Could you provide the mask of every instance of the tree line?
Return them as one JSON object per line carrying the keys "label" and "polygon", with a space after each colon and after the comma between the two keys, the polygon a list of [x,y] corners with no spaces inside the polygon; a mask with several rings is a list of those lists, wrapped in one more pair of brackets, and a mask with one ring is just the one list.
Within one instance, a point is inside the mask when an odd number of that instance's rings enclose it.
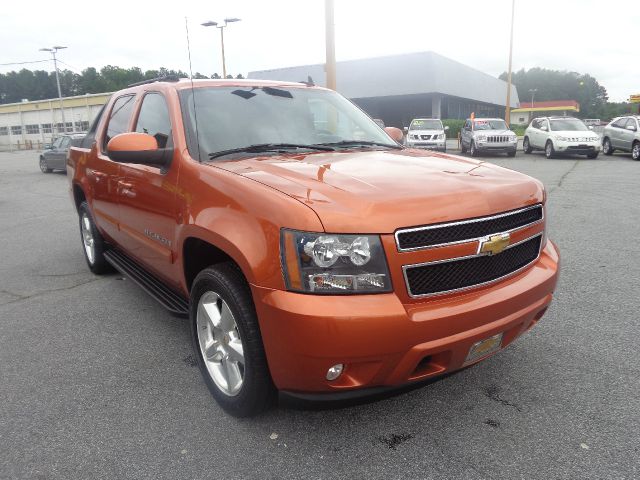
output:
{"label": "tree line", "polygon": [[[130,84],[162,76],[173,75],[183,78],[188,78],[188,74],[180,70],[173,70],[162,67],[156,70],[148,70],[144,71],[137,67],[125,68],[109,65],[98,70],[92,67],[87,68],[79,74],[67,69],[59,71],[61,90],[64,97],[88,94],[110,92],[120,90]],[[12,71],[5,74],[0,74],[0,104],[21,102],[24,98],[30,101],[57,98],[58,94],[55,73],[42,70],[33,70],[23,69],[19,71]],[[196,79],[218,79],[222,77],[216,73],[208,77],[198,72],[192,76]],[[227,74],[227,78],[243,78],[242,73],[235,77]]]}
{"label": "tree line", "polygon": [[[582,118],[599,118],[606,119],[625,114],[631,112],[631,104],[624,102],[609,102],[606,88],[598,83],[596,79],[590,75],[573,72],[547,69],[536,67],[528,70],[522,69],[512,74],[512,82],[517,89],[520,102],[530,102],[532,95],[531,90],[535,89],[534,96],[534,101],[562,100],[576,100],[580,105],[580,112],[576,115]],[[507,80],[507,73],[503,72],[499,78],[505,81]]]}

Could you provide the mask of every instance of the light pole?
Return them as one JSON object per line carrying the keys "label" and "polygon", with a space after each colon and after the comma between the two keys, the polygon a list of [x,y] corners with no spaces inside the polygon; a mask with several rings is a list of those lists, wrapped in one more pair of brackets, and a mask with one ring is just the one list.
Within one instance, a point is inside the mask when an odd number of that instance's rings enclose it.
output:
{"label": "light pole", "polygon": [[535,93],[537,92],[537,89],[529,89],[529,91],[531,94],[531,106],[530,104],[531,109],[529,119],[530,121],[533,116],[534,100]]}
{"label": "light pole", "polygon": [[328,89],[336,90],[336,68],[335,45],[334,7],[334,0],[325,0],[325,32],[326,54],[326,61],[325,65],[326,77],[326,85]]}
{"label": "light pole", "polygon": [[61,89],[58,68],[57,66],[56,51],[68,48],[64,46],[54,46],[50,48],[41,48],[40,51],[46,51],[51,53],[53,57],[56,78],[58,94],[59,101],[61,113],[63,128],[63,133],[67,132],[66,131],[66,126],[64,110]]}
{"label": "light pole", "polygon": [[242,19],[236,18],[225,18],[224,21],[224,25],[218,25],[218,23],[213,21],[209,21],[202,23],[202,26],[208,27],[213,26],[220,30],[221,38],[221,47],[222,61],[223,77],[225,80],[227,76],[226,73],[225,51],[224,46],[224,30],[228,25],[230,23],[237,22]]}

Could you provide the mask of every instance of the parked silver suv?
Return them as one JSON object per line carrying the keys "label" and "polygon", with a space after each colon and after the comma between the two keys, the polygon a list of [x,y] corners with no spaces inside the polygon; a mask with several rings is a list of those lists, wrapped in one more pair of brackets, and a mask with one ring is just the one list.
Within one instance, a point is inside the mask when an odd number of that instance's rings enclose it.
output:
{"label": "parked silver suv", "polygon": [[516,155],[517,141],[517,137],[515,133],[509,129],[504,120],[492,118],[477,118],[473,119],[467,119],[461,131],[461,151],[464,153],[469,151],[472,156],[477,156],[480,152],[505,153],[512,158]]}
{"label": "parked silver suv", "polygon": [[615,150],[619,150],[631,153],[633,160],[640,160],[640,116],[636,115],[615,118],[605,127],[602,135],[603,141],[603,146],[602,150],[605,155],[612,155]]}

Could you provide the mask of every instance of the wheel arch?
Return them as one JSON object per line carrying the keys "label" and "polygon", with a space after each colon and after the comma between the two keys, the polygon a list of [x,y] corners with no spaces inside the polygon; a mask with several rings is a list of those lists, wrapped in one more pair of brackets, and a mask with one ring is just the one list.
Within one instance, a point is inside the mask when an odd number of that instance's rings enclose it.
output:
{"label": "wheel arch", "polygon": [[77,183],[75,181],[72,185],[72,193],[76,210],[77,212],[80,206],[83,201],[87,201],[86,195],[82,187]]}

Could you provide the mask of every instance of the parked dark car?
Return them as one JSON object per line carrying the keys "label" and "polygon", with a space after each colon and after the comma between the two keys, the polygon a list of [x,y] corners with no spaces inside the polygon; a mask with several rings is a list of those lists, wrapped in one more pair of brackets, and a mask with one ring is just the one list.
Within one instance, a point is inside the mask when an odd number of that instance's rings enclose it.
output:
{"label": "parked dark car", "polygon": [[73,133],[65,135],[59,137],[51,144],[50,148],[46,148],[40,155],[39,162],[40,170],[44,173],[49,173],[55,170],[66,170],[66,161],[68,156],[69,148],[72,146],[78,146],[87,133],[85,131],[80,133]]}

